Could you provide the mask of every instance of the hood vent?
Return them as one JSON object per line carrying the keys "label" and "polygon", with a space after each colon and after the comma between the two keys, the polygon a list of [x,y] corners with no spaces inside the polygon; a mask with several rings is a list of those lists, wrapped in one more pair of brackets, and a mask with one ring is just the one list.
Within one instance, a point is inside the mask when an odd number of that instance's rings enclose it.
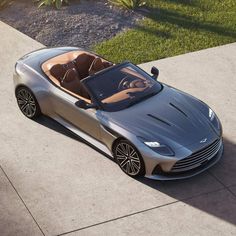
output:
{"label": "hood vent", "polygon": [[171,124],[166,121],[163,120],[151,114],[147,114],[148,116],[163,123],[169,126],[171,126]]}
{"label": "hood vent", "polygon": [[171,103],[168,104],[173,107],[180,112],[185,116],[188,117],[188,115],[178,107],[175,105]]}

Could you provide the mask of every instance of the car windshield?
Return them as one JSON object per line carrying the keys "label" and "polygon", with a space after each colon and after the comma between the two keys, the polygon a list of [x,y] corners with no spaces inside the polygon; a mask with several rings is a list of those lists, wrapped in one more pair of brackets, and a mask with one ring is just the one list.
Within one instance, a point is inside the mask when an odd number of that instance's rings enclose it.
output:
{"label": "car windshield", "polygon": [[142,101],[160,92],[163,86],[149,75],[139,68],[131,63],[124,63],[110,69],[101,73],[99,73],[92,77],[88,78],[83,81],[95,98],[100,104],[104,110],[109,111],[115,111],[122,110]]}

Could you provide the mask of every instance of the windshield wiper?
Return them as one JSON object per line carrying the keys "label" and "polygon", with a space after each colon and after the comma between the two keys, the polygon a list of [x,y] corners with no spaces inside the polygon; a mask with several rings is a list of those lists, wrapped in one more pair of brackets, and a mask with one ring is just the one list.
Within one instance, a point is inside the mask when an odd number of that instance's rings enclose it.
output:
{"label": "windshield wiper", "polygon": [[136,104],[149,98],[157,94],[159,92],[157,91],[150,93],[145,96],[140,97],[136,99],[133,100],[135,101],[130,102],[128,106],[125,108],[127,108],[134,105],[135,104]]}

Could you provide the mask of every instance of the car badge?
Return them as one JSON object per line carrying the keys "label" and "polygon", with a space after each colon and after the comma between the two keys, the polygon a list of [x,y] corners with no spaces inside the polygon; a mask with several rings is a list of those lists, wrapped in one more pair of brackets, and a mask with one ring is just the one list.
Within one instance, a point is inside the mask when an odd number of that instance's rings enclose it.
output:
{"label": "car badge", "polygon": [[205,138],[201,140],[200,143],[205,143],[207,140],[207,138]]}

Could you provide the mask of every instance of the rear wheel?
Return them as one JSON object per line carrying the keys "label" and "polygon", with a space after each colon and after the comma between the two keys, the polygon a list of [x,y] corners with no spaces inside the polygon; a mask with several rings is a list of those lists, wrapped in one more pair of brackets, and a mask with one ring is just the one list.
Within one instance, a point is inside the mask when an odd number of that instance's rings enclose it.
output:
{"label": "rear wheel", "polygon": [[41,113],[41,111],[38,103],[34,95],[28,88],[24,87],[20,87],[16,89],[16,97],[18,105],[22,113],[27,117],[31,119],[34,119],[38,117]]}
{"label": "rear wheel", "polygon": [[142,157],[138,151],[129,141],[125,140],[121,140],[116,143],[116,144],[114,148],[114,155],[117,163],[124,172],[128,175],[132,177],[143,176],[145,173],[145,169],[144,162],[142,158]]}

